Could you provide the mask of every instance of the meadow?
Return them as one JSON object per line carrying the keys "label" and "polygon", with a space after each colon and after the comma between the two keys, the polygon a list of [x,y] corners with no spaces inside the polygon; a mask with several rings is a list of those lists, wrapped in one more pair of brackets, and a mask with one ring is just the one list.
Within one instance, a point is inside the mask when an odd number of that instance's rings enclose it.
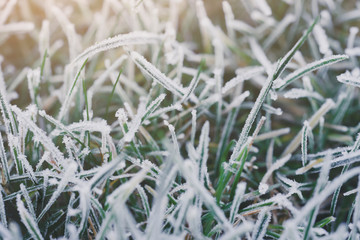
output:
{"label": "meadow", "polygon": [[1,168],[0,205],[0,239],[7,239],[255,239],[311,239],[360,239],[360,64],[360,2],[351,0],[126,0],[63,0],[0,0],[0,164]]}

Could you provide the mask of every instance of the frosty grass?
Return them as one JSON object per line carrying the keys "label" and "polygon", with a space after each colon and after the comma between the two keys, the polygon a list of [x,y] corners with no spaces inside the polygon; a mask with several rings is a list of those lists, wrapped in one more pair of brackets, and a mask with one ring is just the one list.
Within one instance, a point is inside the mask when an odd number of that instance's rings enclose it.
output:
{"label": "frosty grass", "polygon": [[130,0],[76,1],[0,0],[0,158],[1,162],[0,235],[2,239],[271,239],[360,239],[360,71],[359,65],[360,47],[360,1],[350,0],[238,0]]}

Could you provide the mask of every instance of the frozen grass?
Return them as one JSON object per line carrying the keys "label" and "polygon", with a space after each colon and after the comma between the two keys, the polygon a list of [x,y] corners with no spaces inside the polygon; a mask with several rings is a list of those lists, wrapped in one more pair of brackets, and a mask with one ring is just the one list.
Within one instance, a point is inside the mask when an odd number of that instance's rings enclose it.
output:
{"label": "frozen grass", "polygon": [[265,0],[221,1],[185,0],[124,0],[82,1],[0,0],[0,158],[2,183],[0,189],[0,238],[5,239],[317,239],[360,239],[360,97],[359,33],[360,3],[350,0],[275,1]]}

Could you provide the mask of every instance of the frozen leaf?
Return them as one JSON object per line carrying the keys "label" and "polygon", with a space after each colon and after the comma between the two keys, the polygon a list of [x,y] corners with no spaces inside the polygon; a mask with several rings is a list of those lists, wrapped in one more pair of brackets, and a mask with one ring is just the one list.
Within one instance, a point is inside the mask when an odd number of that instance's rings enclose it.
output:
{"label": "frozen leaf", "polygon": [[165,88],[174,94],[180,97],[187,95],[184,89],[172,80],[166,76],[159,70],[138,53],[134,51],[130,52],[131,57],[138,67],[157,82]]}
{"label": "frozen leaf", "polygon": [[17,195],[17,201],[16,199],[17,207],[18,211],[22,221],[29,232],[33,238],[37,240],[41,240],[44,239],[37,224],[37,223],[33,217],[29,213],[26,209],[21,199],[20,195]]}
{"label": "frozen leaf", "polygon": [[337,80],[340,82],[353,86],[358,87],[360,87],[360,72],[359,68],[355,68],[351,73],[348,71],[338,76],[337,75]]}
{"label": "frozen leaf", "polygon": [[334,56],[327,57],[318,61],[316,61],[305,66],[295,71],[288,75],[283,79],[283,83],[280,85],[276,86],[276,89],[282,89],[286,86],[292,82],[308,73],[309,73],[316,70],[317,69],[345,60],[349,58],[347,55],[332,55]]}
{"label": "frozen leaf", "polygon": [[109,38],[93,45],[85,50],[73,60],[73,63],[79,62],[83,62],[85,59],[89,59],[96,54],[100,52],[106,51],[123,46],[131,45],[146,44],[151,44],[158,43],[161,39],[160,35],[149,32],[140,31],[137,31],[126,34],[120,34],[114,37]]}

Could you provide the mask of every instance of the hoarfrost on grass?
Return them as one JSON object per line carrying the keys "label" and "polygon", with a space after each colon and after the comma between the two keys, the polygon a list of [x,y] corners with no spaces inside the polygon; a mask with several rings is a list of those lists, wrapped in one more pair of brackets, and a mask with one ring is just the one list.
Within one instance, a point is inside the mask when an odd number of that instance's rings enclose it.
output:
{"label": "hoarfrost on grass", "polygon": [[[84,1],[60,3],[55,2],[0,0],[0,45],[4,50],[0,59],[4,71],[0,70],[0,151],[2,182],[0,197],[0,237],[4,238],[123,239],[174,239],[195,238],[232,239],[245,238],[254,239],[271,238],[290,239],[358,237],[355,224],[359,216],[360,188],[340,189],[347,181],[359,175],[360,143],[357,90],[360,73],[358,66],[359,46],[358,26],[359,9],[346,10],[342,1],[311,1],[304,5],[301,1],[285,0],[281,2],[286,11],[275,11],[274,4],[266,0],[215,3],[207,1],[119,1],[109,0],[94,5]],[[335,204],[351,194],[357,194],[351,207]],[[320,204],[333,195],[329,212],[326,204]],[[312,16],[322,16],[308,27]],[[335,169],[342,166],[342,174],[334,176]],[[340,212],[349,212],[348,219],[342,218]],[[281,92],[289,83],[295,87]],[[294,45],[294,36],[300,36],[308,28]],[[21,224],[14,227],[13,220]]]}

